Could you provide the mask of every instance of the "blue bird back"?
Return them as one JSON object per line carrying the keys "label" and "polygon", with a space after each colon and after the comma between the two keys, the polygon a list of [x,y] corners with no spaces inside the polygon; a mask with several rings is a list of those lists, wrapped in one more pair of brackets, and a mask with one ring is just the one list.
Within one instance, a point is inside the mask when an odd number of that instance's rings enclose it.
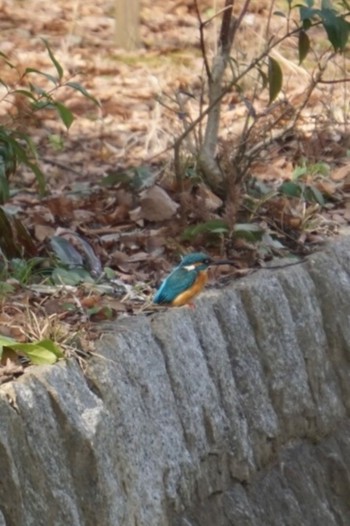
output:
{"label": "blue bird back", "polygon": [[170,303],[175,300],[175,298],[188,289],[193,285],[196,280],[197,276],[197,270],[187,270],[180,265],[174,269],[171,273],[163,282],[159,289],[156,293],[154,297],[153,302],[157,304],[166,303]]}

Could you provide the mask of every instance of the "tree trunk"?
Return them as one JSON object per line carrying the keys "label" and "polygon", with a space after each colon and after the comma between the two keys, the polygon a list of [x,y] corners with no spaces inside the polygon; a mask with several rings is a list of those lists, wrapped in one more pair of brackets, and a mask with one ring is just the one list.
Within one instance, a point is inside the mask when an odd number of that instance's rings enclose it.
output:
{"label": "tree trunk", "polygon": [[139,4],[139,0],[115,0],[115,14],[116,18],[115,29],[115,41],[117,46],[129,51],[137,49],[140,45],[139,26],[140,21],[139,10],[140,12]]}

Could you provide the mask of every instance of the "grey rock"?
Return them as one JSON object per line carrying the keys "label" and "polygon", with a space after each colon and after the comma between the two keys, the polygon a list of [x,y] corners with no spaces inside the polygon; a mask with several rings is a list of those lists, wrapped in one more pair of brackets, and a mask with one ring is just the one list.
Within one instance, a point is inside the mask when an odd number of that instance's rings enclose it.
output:
{"label": "grey rock", "polygon": [[261,271],[220,291],[210,290],[199,298],[196,309],[171,309],[161,314],[124,320],[104,328],[97,355],[90,359],[84,372],[73,360],[51,367],[33,367],[15,382],[0,387],[0,526],[338,526],[350,523],[350,239],[342,239],[309,258],[305,264],[276,271]]}

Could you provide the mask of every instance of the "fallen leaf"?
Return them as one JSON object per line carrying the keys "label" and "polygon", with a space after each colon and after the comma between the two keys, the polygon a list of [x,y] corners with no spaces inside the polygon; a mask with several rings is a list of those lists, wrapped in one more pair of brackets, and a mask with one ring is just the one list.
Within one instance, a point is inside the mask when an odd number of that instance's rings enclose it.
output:
{"label": "fallen leaf", "polygon": [[342,166],[341,166],[332,171],[331,176],[332,180],[335,181],[340,181],[344,179],[345,179],[346,176],[350,175],[350,163],[347,164]]}
{"label": "fallen leaf", "polygon": [[55,232],[55,228],[52,227],[48,225],[47,225],[38,224],[34,225],[34,234],[36,239],[41,242],[54,236]]}
{"label": "fallen leaf", "polygon": [[168,194],[160,186],[155,186],[143,192],[140,200],[141,212],[141,217],[149,221],[162,221],[167,220],[174,216],[179,206],[176,202],[172,200]]}

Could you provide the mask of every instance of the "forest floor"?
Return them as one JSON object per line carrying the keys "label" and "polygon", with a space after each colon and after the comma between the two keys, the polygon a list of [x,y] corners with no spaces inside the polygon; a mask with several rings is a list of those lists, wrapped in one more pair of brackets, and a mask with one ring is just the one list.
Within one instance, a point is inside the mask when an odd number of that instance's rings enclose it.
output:
{"label": "forest floor", "polygon": [[[115,47],[114,0],[58,0],[54,3],[43,0],[0,0],[1,50],[17,68],[2,68],[1,79],[9,88],[23,88],[19,80],[25,68],[30,67],[54,75],[56,71],[42,39],[46,40],[64,71],[63,81],[79,82],[100,102],[99,106],[68,87],[59,87],[53,95],[74,113],[75,119],[68,132],[53,111],[29,113],[27,97],[9,97],[5,86],[0,94],[0,125],[14,127],[30,135],[39,153],[39,163],[46,179],[47,195],[40,198],[33,174],[22,165],[10,181],[11,197],[2,207],[9,213],[15,213],[28,230],[32,240],[32,256],[40,257],[59,252],[62,247],[56,238],[64,238],[81,253],[89,272],[83,275],[71,267],[59,273],[55,283],[24,284],[12,275],[5,276],[11,294],[4,294],[0,322],[0,333],[25,341],[34,319],[28,320],[28,307],[40,319],[59,319],[78,330],[94,321],[142,310],[161,280],[185,252],[203,250],[212,255],[230,257],[243,274],[257,265],[279,257],[303,256],[332,236],[347,232],[350,219],[350,146],[347,127],[348,97],[345,84],[324,83],[314,90],[292,136],[285,142],[271,141],[252,164],[249,173],[251,187],[260,191],[250,196],[253,207],[248,210],[245,204],[247,184],[242,191],[239,210],[227,231],[222,228],[224,203],[201,182],[192,152],[200,133],[189,138],[186,177],[182,197],[174,175],[173,144],[189,120],[198,117],[205,73],[199,38],[198,19],[192,0],[141,0],[141,49],[136,52],[126,52]],[[270,2],[253,2],[235,42],[236,58],[248,63],[266,42],[265,34],[268,21],[276,36],[285,31],[285,19],[269,14]],[[298,65],[297,42],[292,39],[274,51],[283,68],[283,94],[273,107],[279,111],[283,104],[292,110],[298,105],[309,85],[313,69]],[[256,85],[256,78],[248,77],[243,85],[244,98],[232,92],[223,98],[219,147],[234,148],[246,121],[248,104]],[[214,18],[205,31],[208,60],[215,52],[220,18]],[[270,112],[267,89],[254,98],[254,112],[263,116]],[[203,20],[211,18],[220,1],[199,1]],[[346,58],[335,59],[331,75],[346,76]],[[99,275],[105,267],[113,285],[109,289]],[[36,83],[48,89],[46,78],[33,74]],[[224,275],[233,277],[238,271],[228,267],[220,270]],[[65,263],[75,255],[68,249]],[[281,190],[281,184],[288,182],[294,184]],[[298,188],[301,195],[290,195]],[[38,329],[38,337],[45,334]]]}

